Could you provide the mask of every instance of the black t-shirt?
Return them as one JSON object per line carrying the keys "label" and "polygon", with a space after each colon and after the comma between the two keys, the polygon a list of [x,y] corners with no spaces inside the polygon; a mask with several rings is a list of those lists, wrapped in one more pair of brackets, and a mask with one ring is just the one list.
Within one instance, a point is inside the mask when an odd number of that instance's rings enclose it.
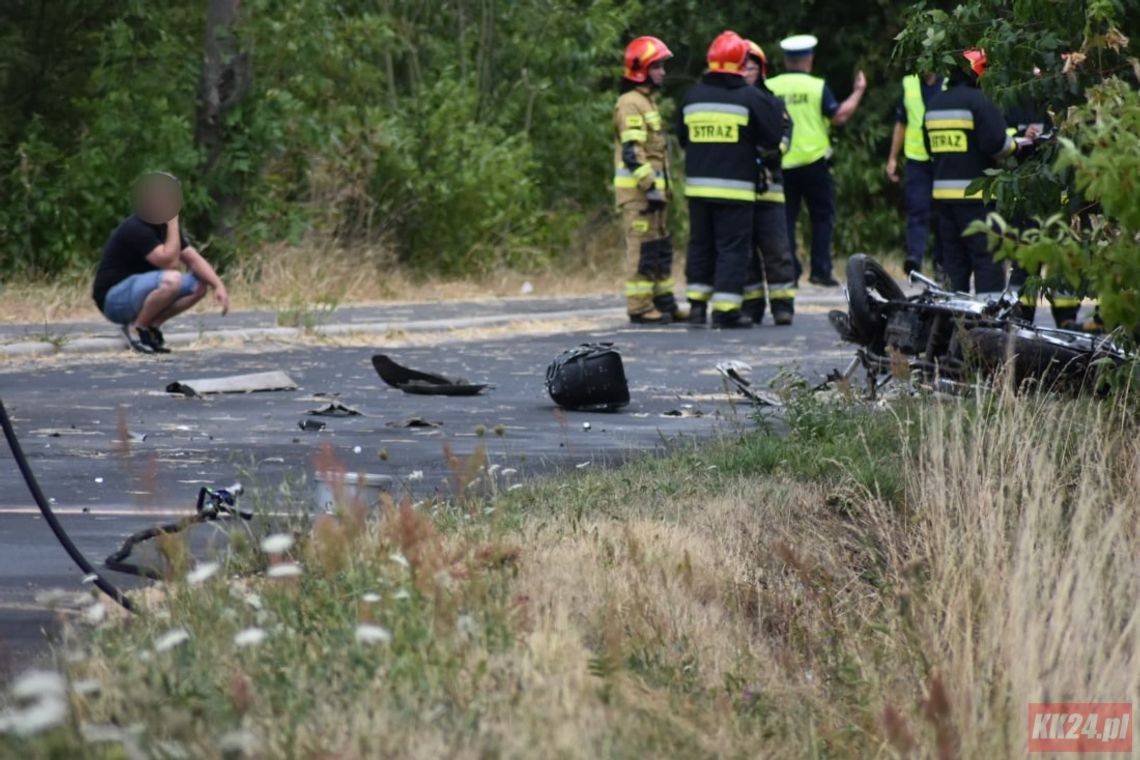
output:
{"label": "black t-shirt", "polygon": [[[95,276],[93,287],[93,297],[98,307],[102,311],[107,292],[128,277],[158,269],[146,259],[147,255],[166,241],[167,224],[149,224],[133,215],[121,223],[111,234],[103,250],[103,254]],[[188,246],[185,235],[180,232],[180,243],[182,250]]]}

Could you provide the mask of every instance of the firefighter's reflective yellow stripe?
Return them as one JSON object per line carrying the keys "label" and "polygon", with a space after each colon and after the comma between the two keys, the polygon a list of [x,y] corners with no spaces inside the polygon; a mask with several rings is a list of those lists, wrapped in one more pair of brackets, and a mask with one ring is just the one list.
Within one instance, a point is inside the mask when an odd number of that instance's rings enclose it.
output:
{"label": "firefighter's reflective yellow stripe", "polygon": [[783,184],[776,184],[769,184],[766,191],[757,195],[756,200],[762,202],[785,203],[785,196]]}
{"label": "firefighter's reflective yellow stripe", "polygon": [[641,127],[645,125],[645,120],[640,114],[631,114],[625,117],[625,126],[627,129]]}
{"label": "firefighter's reflective yellow stripe", "polygon": [[699,177],[689,177],[686,181],[685,193],[687,197],[745,201],[750,202],[756,200],[756,190],[754,182],[749,181]]}
{"label": "firefighter's reflective yellow stripe", "polygon": [[633,221],[631,227],[633,232],[638,233],[645,233],[649,231],[650,224],[648,220],[640,219]]}
{"label": "firefighter's reflective yellow stripe", "polygon": [[696,302],[707,302],[713,294],[713,287],[699,284],[689,283],[687,287],[686,296],[688,300]]}
{"label": "firefighter's reflective yellow stripe", "polygon": [[625,295],[628,297],[649,296],[653,296],[653,282],[646,280],[639,280],[637,281],[627,281],[625,288]]}
{"label": "firefighter's reflective yellow stripe", "polygon": [[973,180],[935,180],[933,184],[932,198],[940,200],[965,199],[982,199],[982,192],[967,193],[967,189]]}
{"label": "firefighter's reflective yellow stripe", "polygon": [[1051,294],[1047,296],[1052,306],[1062,308],[1079,307],[1083,301],[1080,297],[1069,295],[1055,294]]}
{"label": "firefighter's reflective yellow stripe", "polygon": [[765,294],[763,283],[754,283],[743,286],[743,300],[746,301],[756,300],[764,298]]}
{"label": "firefighter's reflective yellow stripe", "polygon": [[620,137],[621,142],[624,143],[632,142],[643,143],[648,140],[648,132],[643,129],[627,129],[621,132]]}
{"label": "firefighter's reflective yellow stripe", "polygon": [[732,311],[740,309],[743,303],[743,296],[740,294],[721,292],[717,292],[712,295],[711,304],[711,308],[716,312],[721,312]]}
{"label": "firefighter's reflective yellow stripe", "polygon": [[[615,167],[614,186],[618,188],[638,188],[640,184],[640,179],[653,174],[653,167],[649,164],[643,164],[638,168],[638,172],[631,172],[623,166]],[[654,188],[660,190],[665,190],[667,187],[667,179],[663,176],[656,176],[654,180]],[[640,177],[636,176],[640,172]]]}
{"label": "firefighter's reflective yellow stripe", "polygon": [[748,124],[749,112],[747,107],[734,104],[718,103],[698,103],[687,104],[683,110],[685,124],[699,123],[704,124],[737,125],[743,126]]}
{"label": "firefighter's reflective yellow stripe", "polygon": [[653,285],[653,294],[658,296],[660,295],[671,294],[675,286],[674,280],[671,278],[667,278],[667,279],[655,281]]}
{"label": "firefighter's reflective yellow stripe", "polygon": [[967,153],[969,149],[969,142],[967,134],[964,130],[954,129],[945,129],[941,130],[927,130],[932,153]]}
{"label": "firefighter's reflective yellow stripe", "polygon": [[660,113],[656,111],[645,113],[645,123],[652,131],[660,131],[662,126],[662,119]]}
{"label": "firefighter's reflective yellow stripe", "polygon": [[925,125],[927,130],[946,129],[973,129],[975,125],[973,113],[967,109],[943,109],[928,111],[925,116]]}
{"label": "firefighter's reflective yellow stripe", "polygon": [[769,283],[768,294],[769,298],[775,300],[785,300],[794,299],[797,291],[796,287],[794,282],[787,282],[783,283]]}

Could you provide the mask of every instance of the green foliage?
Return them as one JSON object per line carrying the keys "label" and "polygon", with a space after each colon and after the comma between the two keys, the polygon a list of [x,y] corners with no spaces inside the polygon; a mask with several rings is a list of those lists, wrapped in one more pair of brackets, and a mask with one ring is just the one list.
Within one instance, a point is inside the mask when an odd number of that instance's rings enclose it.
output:
{"label": "green foliage", "polygon": [[1140,4],[1107,0],[1058,3],[1047,0],[970,0],[947,12],[934,3],[920,2],[914,6],[907,26],[898,36],[898,56],[918,60],[921,67],[944,70],[961,65],[960,51],[971,46],[986,49],[989,63],[981,84],[1002,108],[1025,107],[1048,114],[1060,138],[1041,147],[1029,158],[990,173],[984,187],[998,209],[1002,253],[1034,273],[1045,270],[1037,284],[1098,297],[1105,324],[1140,330],[1140,244],[1140,203],[1136,198],[1140,172],[1140,103],[1135,92],[1140,79],[1140,62],[1128,54],[1129,39],[1120,30],[1140,28]]}

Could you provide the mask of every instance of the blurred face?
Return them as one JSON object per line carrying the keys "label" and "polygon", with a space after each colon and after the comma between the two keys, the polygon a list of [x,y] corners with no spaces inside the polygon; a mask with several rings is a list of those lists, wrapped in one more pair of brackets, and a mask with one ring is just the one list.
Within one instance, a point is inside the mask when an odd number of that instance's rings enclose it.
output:
{"label": "blurred face", "polygon": [[136,215],[141,219],[152,224],[164,224],[178,215],[182,204],[182,193],[180,183],[172,177],[161,174],[151,174],[143,177],[137,184],[135,189],[134,206]]}
{"label": "blurred face", "polygon": [[749,86],[755,86],[759,78],[761,69],[759,63],[754,59],[749,56],[742,70],[743,78]]}
{"label": "blurred face", "polygon": [[662,86],[664,80],[666,75],[665,61],[658,61],[651,65],[648,70],[648,75],[649,79],[654,85],[658,87]]}

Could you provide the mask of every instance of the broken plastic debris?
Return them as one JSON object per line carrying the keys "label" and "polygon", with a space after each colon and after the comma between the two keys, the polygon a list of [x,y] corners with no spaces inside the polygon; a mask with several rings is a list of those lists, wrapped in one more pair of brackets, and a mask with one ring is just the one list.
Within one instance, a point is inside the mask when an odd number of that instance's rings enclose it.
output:
{"label": "broken plastic debris", "polygon": [[442,427],[444,423],[425,419],[421,417],[411,417],[403,420],[386,422],[386,427],[399,428],[435,428]]}
{"label": "broken plastic debris", "polygon": [[326,423],[318,420],[306,419],[299,422],[298,425],[301,430],[307,432],[318,432],[322,431],[327,427]]}
{"label": "broken plastic debris", "polygon": [[666,417],[689,418],[699,418],[704,416],[704,412],[697,410],[693,410],[690,405],[685,405],[685,408],[679,409],[675,409],[664,412],[661,416]]}
{"label": "broken plastic debris", "polygon": [[441,375],[419,371],[398,364],[386,355],[376,354],[371,359],[374,368],[385,383],[406,393],[422,395],[440,395],[463,396],[477,395],[490,386],[486,384],[473,384],[462,378],[449,378]]}
{"label": "broken plastic debris", "polygon": [[361,416],[362,413],[356,409],[348,406],[339,402],[334,402],[319,408],[307,411],[306,414],[314,416],[344,417],[357,416]]}
{"label": "broken plastic debris", "polygon": [[281,371],[266,372],[215,378],[206,378],[176,381],[166,387],[167,392],[194,397],[222,393],[241,393],[273,391],[295,390],[298,386],[288,375]]}
{"label": "broken plastic debris", "polygon": [[771,396],[755,389],[750,382],[744,375],[752,371],[752,366],[737,360],[729,360],[717,364],[716,368],[725,380],[743,395],[758,405],[778,407],[783,406],[782,402]]}

